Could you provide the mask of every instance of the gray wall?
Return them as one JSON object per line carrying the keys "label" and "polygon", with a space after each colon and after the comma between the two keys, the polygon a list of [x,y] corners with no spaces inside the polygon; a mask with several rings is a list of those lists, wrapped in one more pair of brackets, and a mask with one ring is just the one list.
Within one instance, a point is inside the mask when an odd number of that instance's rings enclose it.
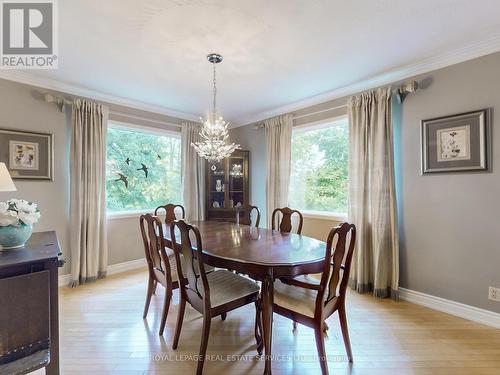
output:
{"label": "gray wall", "polygon": [[[488,286],[500,287],[500,151],[500,132],[495,128],[498,123],[495,114],[500,112],[500,53],[490,55],[435,71],[415,78],[420,82],[422,89],[409,96],[395,115],[397,127],[395,131],[397,160],[400,233],[400,270],[402,287],[500,313],[500,303],[487,300]],[[487,173],[456,173],[421,176],[420,171],[420,120],[429,118],[479,109],[493,107],[492,141],[493,149],[493,170]],[[260,176],[257,185],[252,175],[251,200],[265,208],[265,158],[262,152],[265,148],[265,138],[262,130],[253,130],[253,124],[231,130],[232,140],[242,143],[252,154],[259,153],[251,167],[251,174]],[[305,218],[305,226],[311,228],[311,235],[318,238],[324,237],[334,223],[322,220]],[[348,98],[342,98],[294,112],[296,116],[344,104]],[[341,109],[299,119],[296,124],[310,122],[346,113]],[[323,236],[318,232],[323,229]]]}
{"label": "gray wall", "polygon": [[250,159],[249,163],[250,173],[249,179],[250,183],[250,203],[259,207],[261,214],[260,226],[265,228],[266,224],[266,176],[266,154],[265,133],[265,129],[256,129],[252,126],[244,126],[230,130],[230,141],[240,144],[242,149],[250,150]]}
{"label": "gray wall", "polygon": [[[53,133],[55,146],[54,175],[55,181],[30,181],[14,180],[18,191],[12,193],[8,192],[0,193],[0,200],[5,200],[11,198],[21,198],[38,203],[41,213],[41,220],[34,227],[34,231],[56,230],[64,255],[69,260],[68,238],[69,192],[69,146],[69,114],[59,112],[55,106],[43,102],[35,90],[29,86],[8,81],[0,80],[0,128],[7,128],[17,130],[37,131]],[[69,273],[69,261],[64,268],[63,273]]]}
{"label": "gray wall", "polygon": [[[400,157],[401,167],[401,262],[401,286],[410,289],[494,311],[500,313],[500,303],[487,300],[488,286],[500,287],[500,135],[497,117],[500,112],[500,52],[488,56],[442,69],[418,78],[426,88],[407,97],[402,107],[400,139],[401,143]],[[492,139],[493,157],[493,167],[491,173],[456,173],[421,176],[420,171],[420,120],[479,109],[493,107]]]}
{"label": "gray wall", "polygon": [[[41,211],[41,219],[34,227],[35,231],[55,230],[59,237],[64,257],[68,261],[59,274],[66,274],[70,272],[69,225],[69,156],[71,120],[69,107],[66,114],[59,112],[56,106],[43,101],[40,92],[49,91],[43,89],[0,79],[0,128],[46,132],[54,133],[55,141],[55,162],[54,169],[55,177],[54,181],[28,181],[14,180],[18,191],[11,193],[0,193],[0,201],[12,198],[21,198],[38,203]],[[109,265],[143,258],[143,252],[137,216],[132,218],[116,218],[108,220],[109,254]],[[171,126],[162,126],[155,122],[148,123],[147,119],[173,124],[180,124],[180,119],[160,115],[106,103],[112,111],[118,111],[127,115],[138,116],[147,120],[140,120],[126,116],[110,115],[110,120],[115,120],[179,131],[179,127]],[[70,95],[63,95],[70,100]]]}

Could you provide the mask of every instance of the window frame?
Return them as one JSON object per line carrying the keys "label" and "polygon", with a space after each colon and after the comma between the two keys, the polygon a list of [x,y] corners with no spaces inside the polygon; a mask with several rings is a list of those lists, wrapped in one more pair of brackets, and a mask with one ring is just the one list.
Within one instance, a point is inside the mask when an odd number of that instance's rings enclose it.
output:
{"label": "window frame", "polygon": [[[349,126],[348,115],[346,114],[344,115],[336,116],[295,126],[294,126],[291,133],[300,133],[328,128],[339,124],[340,122],[347,121]],[[317,219],[338,222],[346,221],[348,218],[348,213],[341,213],[333,211],[325,211],[307,210],[299,209],[299,210],[305,218]]]}
{"label": "window frame", "polygon": [[[138,132],[148,134],[152,134],[160,136],[169,136],[174,138],[181,139],[181,131],[174,131],[157,127],[143,125],[113,120],[108,120],[107,131],[109,129],[113,129]],[[153,214],[156,208],[146,208],[138,210],[109,211],[106,205],[106,216],[107,220],[111,220],[131,218],[138,218],[142,215],[148,213]],[[182,168],[182,161],[181,166]]]}
{"label": "window frame", "polygon": [[129,131],[134,131],[149,134],[154,134],[159,136],[163,136],[168,135],[180,139],[181,137],[181,133],[179,129],[179,131],[175,131],[168,129],[164,129],[157,127],[138,124],[123,122],[124,121],[109,120],[107,128]]}

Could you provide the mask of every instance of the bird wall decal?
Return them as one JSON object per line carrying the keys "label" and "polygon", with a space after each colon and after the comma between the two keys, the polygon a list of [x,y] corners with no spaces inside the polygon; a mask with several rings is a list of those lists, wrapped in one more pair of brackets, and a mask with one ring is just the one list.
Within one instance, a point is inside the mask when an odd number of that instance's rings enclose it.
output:
{"label": "bird wall decal", "polygon": [[133,160],[128,157],[127,158],[125,161],[127,165],[130,165],[130,162],[133,161]]}
{"label": "bird wall decal", "polygon": [[120,173],[118,173],[119,177],[119,178],[114,180],[115,182],[122,181],[125,185],[125,186],[128,190],[128,177]]}
{"label": "bird wall decal", "polygon": [[157,153],[157,157],[160,161],[162,159],[160,155],[158,154]]}
{"label": "bird wall decal", "polygon": [[146,178],[148,177],[148,168],[145,164],[141,163],[142,167],[137,169],[139,172],[140,170],[144,171],[145,175],[145,179]]}

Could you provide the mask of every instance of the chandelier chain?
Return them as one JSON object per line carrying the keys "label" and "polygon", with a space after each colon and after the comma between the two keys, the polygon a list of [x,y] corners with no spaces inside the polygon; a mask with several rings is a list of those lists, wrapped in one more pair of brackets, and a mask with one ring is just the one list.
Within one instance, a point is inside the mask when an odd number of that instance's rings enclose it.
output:
{"label": "chandelier chain", "polygon": [[213,63],[213,112],[215,117],[216,115],[216,97],[217,93],[216,78],[216,65],[217,64]]}

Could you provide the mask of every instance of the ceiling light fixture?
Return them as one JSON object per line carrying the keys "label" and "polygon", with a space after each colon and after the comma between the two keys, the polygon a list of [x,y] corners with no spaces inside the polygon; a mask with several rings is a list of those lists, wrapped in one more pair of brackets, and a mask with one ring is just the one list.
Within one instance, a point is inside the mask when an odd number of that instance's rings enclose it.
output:
{"label": "ceiling light fixture", "polygon": [[[211,115],[209,115],[205,121],[201,118],[203,124],[199,135],[204,139],[200,142],[191,143],[191,146],[195,149],[199,156],[204,158],[213,163],[219,162],[223,159],[228,157],[241,145],[233,143],[229,144],[227,141],[229,136],[228,129],[229,122],[224,121],[222,117],[218,116],[218,112],[216,106],[217,87],[216,84],[216,64],[222,63],[223,57],[218,54],[212,53],[206,56],[208,60],[213,66],[213,106]],[[212,165],[212,170],[216,169],[215,165]]]}

